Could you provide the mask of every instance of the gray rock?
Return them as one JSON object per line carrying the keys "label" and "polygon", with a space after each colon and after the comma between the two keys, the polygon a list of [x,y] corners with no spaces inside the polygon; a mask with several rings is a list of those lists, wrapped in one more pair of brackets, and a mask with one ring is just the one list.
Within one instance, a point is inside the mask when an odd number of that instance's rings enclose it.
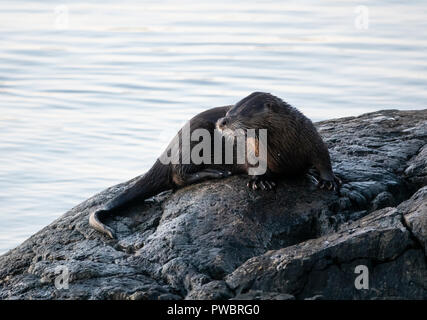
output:
{"label": "gray rock", "polygon": [[247,292],[238,294],[233,298],[230,300],[295,300],[295,298],[293,295],[282,293],[276,292],[272,292],[257,290],[250,290]]}
{"label": "gray rock", "polygon": [[[406,209],[403,222],[407,228],[415,238],[414,240],[418,242],[424,249],[426,256],[427,254],[427,201],[423,197],[423,193],[417,192],[412,198],[415,205],[411,205],[411,207]],[[419,190],[421,191],[426,189],[424,188]]]}
{"label": "gray rock", "polygon": [[[411,237],[411,232],[402,222],[403,217],[427,203],[427,186],[417,192],[413,197],[395,208],[386,208],[372,213],[357,221],[341,225],[337,232],[281,249],[269,251],[262,255],[250,259],[225,278],[230,288],[236,292],[244,292],[248,290],[275,291],[291,294],[298,299],[306,299],[320,293],[324,299],[363,299],[399,297],[410,299],[427,299],[427,266],[425,253]],[[355,269],[358,265],[367,266],[369,271],[369,289],[357,289],[354,284],[356,276]]]}
{"label": "gray rock", "polygon": [[[426,299],[427,190],[426,186],[427,136],[427,110],[417,111],[386,110],[360,116],[319,122],[317,126],[328,145],[336,174],[343,179],[341,195],[317,189],[308,177],[282,181],[275,192],[253,191],[246,189],[247,177],[239,176],[197,184],[174,192],[167,192],[122,210],[119,215],[106,222],[117,231],[117,240],[109,239],[88,227],[88,214],[131,185],[132,180],[110,188],[80,204],[31,237],[21,245],[0,257],[0,299],[295,299],[389,299],[399,297],[415,299]],[[357,265],[366,265],[369,271],[369,289],[356,290],[354,283],[356,276],[354,270]],[[68,289],[55,286],[64,269],[68,271]]]}

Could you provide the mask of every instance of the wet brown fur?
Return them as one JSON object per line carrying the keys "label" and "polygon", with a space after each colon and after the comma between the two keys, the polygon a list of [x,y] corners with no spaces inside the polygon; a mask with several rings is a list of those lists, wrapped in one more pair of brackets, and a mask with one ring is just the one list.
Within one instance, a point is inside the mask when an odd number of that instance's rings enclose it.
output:
{"label": "wet brown fur", "polygon": [[[317,131],[312,122],[299,111],[279,98],[267,93],[257,92],[252,94],[235,105],[227,112],[226,116],[229,120],[227,126],[232,131],[239,129],[267,129],[267,164],[269,171],[275,175],[284,176],[288,176],[299,175],[307,171],[312,166],[318,170],[322,179],[328,180],[332,181],[334,176],[332,172],[329,153],[327,148]],[[256,152],[258,152],[257,143],[255,145]]]}
{"label": "wet brown fur", "polygon": [[[228,119],[230,123],[222,128],[228,133],[233,132],[237,129],[267,129],[268,140],[267,167],[267,172],[263,177],[256,176],[252,178],[259,180],[264,190],[263,178],[270,180],[282,176],[296,175],[305,172],[311,166],[316,167],[320,173],[321,179],[333,183],[335,178],[332,172],[328,150],[310,120],[297,110],[278,98],[268,93],[255,92],[234,105],[215,108],[204,111],[190,120],[191,132],[199,128],[208,130],[212,138],[222,119]],[[168,189],[177,189],[189,184],[195,183],[208,179],[225,177],[231,174],[247,173],[250,164],[236,164],[236,152],[234,152],[234,161],[231,165],[214,164],[212,151],[211,164],[196,164],[192,162],[188,164],[162,164],[158,159],[147,173],[136,180],[133,185],[108,202],[101,208],[91,213],[89,219],[90,226],[114,239],[114,231],[101,221],[102,217],[114,214],[115,210],[137,199],[141,200],[146,199]],[[252,141],[248,139],[246,146],[258,155],[259,151],[259,140]],[[168,147],[181,140],[182,128]],[[193,141],[190,146],[190,151],[198,142]],[[215,150],[213,138],[211,150]],[[184,156],[179,149],[180,160]],[[225,154],[223,145],[223,164]],[[171,148],[167,148],[166,153]]]}

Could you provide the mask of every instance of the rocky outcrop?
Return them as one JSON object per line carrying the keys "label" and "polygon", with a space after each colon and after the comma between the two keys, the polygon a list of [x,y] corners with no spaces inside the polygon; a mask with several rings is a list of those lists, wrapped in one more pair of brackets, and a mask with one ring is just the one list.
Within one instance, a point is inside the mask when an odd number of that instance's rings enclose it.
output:
{"label": "rocky outcrop", "polygon": [[[121,211],[121,215],[106,222],[117,230],[118,240],[111,240],[88,227],[89,213],[132,184],[134,180],[110,188],[77,206],[14,249],[0,257],[0,299],[264,299],[385,299],[394,298],[427,299],[427,111],[408,111],[386,110],[354,117],[319,122],[317,126],[329,148],[335,173],[344,180],[341,195],[317,189],[308,177],[282,181],[274,192],[252,191],[246,188],[247,177],[239,176],[197,184],[171,193],[165,193]],[[356,289],[356,266],[366,266],[369,273],[369,289]],[[68,289],[54,285],[60,276],[68,279]]]}

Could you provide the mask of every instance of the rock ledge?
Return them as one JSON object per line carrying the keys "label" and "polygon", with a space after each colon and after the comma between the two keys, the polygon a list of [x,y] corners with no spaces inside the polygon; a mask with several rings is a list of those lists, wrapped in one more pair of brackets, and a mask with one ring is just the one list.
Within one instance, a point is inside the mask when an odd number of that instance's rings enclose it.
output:
{"label": "rock ledge", "polygon": [[[130,185],[131,181],[110,188],[75,207],[17,247],[0,257],[0,299],[397,299],[427,299],[427,110],[415,111],[384,110],[360,116],[324,121],[316,124],[330,150],[334,171],[345,181],[340,196],[323,190],[317,190],[307,178],[282,181],[275,192],[251,191],[246,188],[246,177],[239,176],[193,185],[173,193],[169,192],[123,210],[122,215],[107,222],[117,230],[118,240],[110,240],[88,227],[88,214]],[[369,271],[369,289],[355,289],[355,267],[365,265]],[[68,271],[69,289],[56,289],[55,280],[64,268]]]}

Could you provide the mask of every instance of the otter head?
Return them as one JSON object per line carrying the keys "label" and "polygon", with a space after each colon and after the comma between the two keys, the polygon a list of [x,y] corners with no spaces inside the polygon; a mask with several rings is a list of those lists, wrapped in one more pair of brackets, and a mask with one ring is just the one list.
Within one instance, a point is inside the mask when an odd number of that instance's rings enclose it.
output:
{"label": "otter head", "polygon": [[281,100],[278,98],[268,93],[255,92],[240,101],[230,108],[224,117],[219,119],[216,124],[217,129],[226,135],[236,135],[236,130],[240,129],[244,130],[251,129],[264,129],[269,122],[268,120],[272,115],[278,111],[281,105]]}

